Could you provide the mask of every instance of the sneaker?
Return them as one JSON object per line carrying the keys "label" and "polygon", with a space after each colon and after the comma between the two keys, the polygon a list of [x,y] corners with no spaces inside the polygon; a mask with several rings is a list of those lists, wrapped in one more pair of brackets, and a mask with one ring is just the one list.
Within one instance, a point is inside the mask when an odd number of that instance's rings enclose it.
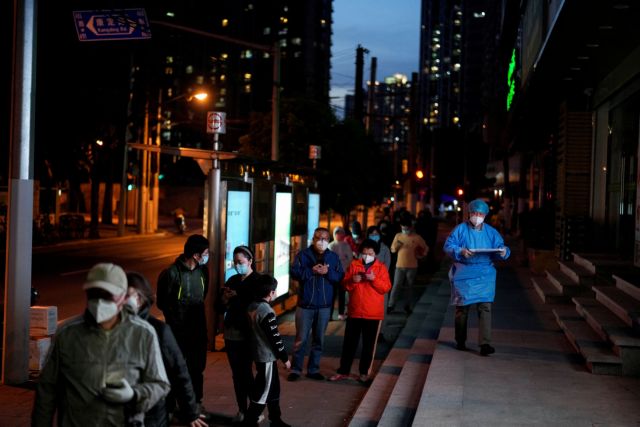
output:
{"label": "sneaker", "polygon": [[372,382],[372,380],[369,375],[363,374],[361,374],[358,378],[358,382],[364,385],[369,386]]}
{"label": "sneaker", "polygon": [[299,373],[291,372],[287,377],[287,381],[291,381],[290,382],[296,381],[300,378],[300,374]]}
{"label": "sneaker", "polygon": [[245,417],[243,412],[239,411],[231,420],[232,423],[241,423],[244,421]]}
{"label": "sneaker", "polygon": [[318,372],[314,373],[307,373],[306,376],[308,378],[320,381],[324,381],[326,379],[324,375],[323,375]]}
{"label": "sneaker", "polygon": [[495,353],[495,348],[488,344],[482,344],[480,347],[480,353],[482,356],[486,356]]}
{"label": "sneaker", "polygon": [[338,316],[338,320],[343,321],[347,319],[347,315],[345,314],[341,314],[339,315]]}
{"label": "sneaker", "polygon": [[349,377],[349,375],[341,374],[340,375],[339,373],[334,375],[329,378],[329,381],[338,381],[342,380],[350,378]]}
{"label": "sneaker", "polygon": [[460,351],[464,351],[468,350],[464,342],[458,342],[455,348]]}

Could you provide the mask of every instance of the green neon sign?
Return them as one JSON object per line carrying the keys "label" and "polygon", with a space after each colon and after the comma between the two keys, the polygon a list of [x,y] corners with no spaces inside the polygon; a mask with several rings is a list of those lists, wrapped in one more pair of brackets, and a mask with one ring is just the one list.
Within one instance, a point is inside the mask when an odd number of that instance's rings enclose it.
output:
{"label": "green neon sign", "polygon": [[516,84],[515,79],[516,57],[516,49],[513,49],[512,54],[509,65],[507,76],[507,83],[509,90],[507,96],[506,103],[507,111],[509,111],[512,105],[513,100],[515,93],[515,86]]}

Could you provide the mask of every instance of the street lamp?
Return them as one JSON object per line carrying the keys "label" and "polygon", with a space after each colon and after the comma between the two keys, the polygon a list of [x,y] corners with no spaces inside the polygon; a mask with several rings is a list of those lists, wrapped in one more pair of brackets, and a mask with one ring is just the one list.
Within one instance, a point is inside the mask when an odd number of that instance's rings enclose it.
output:
{"label": "street lamp", "polygon": [[[157,229],[159,197],[160,150],[155,152],[155,166],[152,174],[150,173],[152,166],[149,157],[150,153],[146,150],[142,150],[141,156],[140,179],[138,185],[138,207],[137,211],[138,233],[143,234]],[[194,99],[199,102],[203,102],[208,99],[209,93],[201,89],[191,92],[187,92],[163,101],[163,91],[161,87],[158,92],[156,123],[156,132],[154,144],[152,144],[150,135],[149,100],[145,102],[143,133],[143,145],[156,145],[159,149],[162,140],[161,133],[164,120],[162,108],[164,104],[184,99],[190,102]],[[128,149],[125,145],[121,188],[121,196],[118,226],[118,235],[123,236],[125,231],[126,205],[126,171],[128,164]],[[152,191],[149,195],[149,186],[152,186]],[[149,179],[151,174],[153,181]]]}

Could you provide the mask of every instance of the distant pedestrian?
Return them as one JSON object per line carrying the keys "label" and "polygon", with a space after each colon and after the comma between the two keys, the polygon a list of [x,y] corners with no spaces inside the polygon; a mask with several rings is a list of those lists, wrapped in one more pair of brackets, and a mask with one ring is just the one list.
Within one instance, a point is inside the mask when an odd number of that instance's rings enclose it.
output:
{"label": "distant pedestrian", "polygon": [[185,243],[183,253],[175,260],[173,264],[160,273],[157,287],[158,307],[163,313],[167,323],[171,328],[185,358],[193,386],[197,402],[200,406],[202,411],[203,385],[204,381],[203,374],[206,364],[207,340],[207,333],[204,302],[207,294],[209,283],[207,265],[209,257],[209,242],[203,235],[190,235]]}
{"label": "distant pedestrian", "polygon": [[391,285],[386,266],[376,258],[379,247],[378,243],[370,239],[365,239],[361,245],[360,250],[360,258],[352,262],[345,275],[343,282],[350,296],[349,301],[349,316],[346,322],[340,365],[337,374],[331,377],[331,381],[341,380],[349,377],[354,357],[362,334],[362,347],[359,365],[359,381],[365,384],[369,383],[372,364],[378,335],[385,312],[384,295],[391,289]]}
{"label": "distant pedestrian", "polygon": [[496,351],[491,345],[491,317],[492,303],[495,297],[496,271],[492,261],[499,260],[506,260],[510,255],[510,249],[504,245],[503,239],[497,231],[488,224],[484,224],[484,220],[489,211],[488,205],[482,199],[477,199],[469,203],[469,219],[455,227],[445,242],[444,250],[454,261],[449,273],[452,288],[451,297],[451,303],[456,306],[455,315],[455,332],[456,348],[463,351],[467,349],[466,345],[468,313],[471,306],[475,305],[477,309],[479,318],[479,336],[478,341],[481,355],[486,356]]}
{"label": "distant pedestrian", "polygon": [[142,426],[144,414],[169,393],[169,383],[162,360],[157,336],[153,328],[145,321],[123,309],[127,296],[127,276],[120,266],[102,262],[92,267],[83,286],[86,293],[87,305],[84,314],[70,319],[58,328],[37,386],[32,417],[32,426],[52,426],[57,411],[57,426]]}
{"label": "distant pedestrian", "polygon": [[218,300],[218,311],[224,314],[224,333],[225,347],[232,374],[236,400],[238,407],[238,412],[232,422],[242,422],[247,414],[249,394],[253,386],[253,359],[251,355],[251,328],[247,316],[247,310],[250,304],[255,300],[259,282],[260,275],[253,270],[254,256],[249,247],[243,245],[235,248],[233,252],[233,262],[237,273],[228,279],[221,290],[221,294]]}
{"label": "distant pedestrian", "polygon": [[[339,258],[344,272],[347,269],[353,259],[353,252],[350,245],[345,240],[346,234],[343,227],[338,226],[334,228],[333,233],[334,240],[328,246],[329,250],[337,254]],[[333,315],[336,298],[338,301],[338,320],[345,320],[346,292],[342,286],[339,283],[334,290],[333,302],[331,308],[330,319],[333,319]]]}
{"label": "distant pedestrian", "polygon": [[259,416],[267,405],[271,427],[291,427],[281,419],[281,411],[279,402],[280,396],[280,385],[277,364],[277,360],[281,361],[288,371],[291,367],[283,340],[279,332],[276,315],[270,304],[276,294],[277,282],[274,278],[263,274],[258,280],[258,300],[250,305],[247,311],[251,328],[252,353],[256,368],[256,375],[250,405],[246,416],[244,425],[253,427],[258,425]]}
{"label": "distant pedestrian", "polygon": [[[376,258],[385,265],[389,277],[391,277],[391,265],[392,259],[389,247],[384,243],[378,226],[370,226],[367,230],[367,238],[372,240],[379,244],[379,249],[377,253]],[[388,306],[389,292],[384,292],[384,308],[385,316],[380,327],[379,338],[383,340],[385,339],[385,334],[388,334],[386,310]]]}
{"label": "distant pedestrian", "polygon": [[326,228],[319,227],[314,232],[311,246],[301,251],[296,256],[291,271],[291,276],[299,282],[297,307],[295,315],[296,335],[293,352],[291,372],[288,377],[289,382],[297,380],[301,375],[308,340],[311,335],[311,348],[307,366],[307,377],[316,380],[326,379],[319,371],[323,348],[325,331],[329,320],[330,308],[333,298],[333,289],[340,284],[344,274],[339,258],[336,254],[328,250],[329,232]]}
{"label": "distant pedestrian", "polygon": [[151,324],[157,334],[163,363],[171,386],[170,398],[161,400],[144,415],[144,426],[164,427],[169,426],[172,416],[176,409],[173,403],[177,400],[179,409],[176,414],[179,419],[187,422],[190,427],[208,427],[204,415],[200,414],[190,377],[183,355],[169,326],[164,322],[151,315],[150,311],[155,301],[154,293],[148,281],[142,274],[134,272],[127,272],[128,290],[127,308]]}
{"label": "distant pedestrian", "polygon": [[427,255],[429,248],[423,239],[414,231],[412,221],[406,217],[401,221],[401,232],[395,236],[390,249],[392,253],[397,253],[393,287],[389,299],[388,313],[393,311],[400,295],[404,292],[407,296],[405,303],[404,309],[407,314],[411,313],[413,309],[413,289],[417,273],[418,265],[418,260],[423,258]]}

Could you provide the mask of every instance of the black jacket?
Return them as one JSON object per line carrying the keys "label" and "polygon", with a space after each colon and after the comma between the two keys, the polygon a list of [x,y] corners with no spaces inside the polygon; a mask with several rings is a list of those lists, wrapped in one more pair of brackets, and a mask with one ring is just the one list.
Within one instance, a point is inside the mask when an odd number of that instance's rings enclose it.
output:
{"label": "black jacket", "polygon": [[[224,314],[224,329],[231,328],[238,330],[245,338],[249,337],[250,326],[247,317],[247,307],[255,300],[256,288],[256,284],[260,276],[257,272],[253,272],[243,280],[241,275],[237,274],[229,278],[220,292],[220,296],[217,299],[217,306],[216,308],[219,313]],[[222,303],[222,296],[225,287],[236,291],[236,295],[230,298],[226,305]]]}
{"label": "black jacket", "polygon": [[[139,313],[140,317],[148,321],[155,330],[157,335],[164,365],[171,387],[171,393],[176,399],[182,412],[180,414],[186,421],[190,422],[196,419],[199,415],[195,395],[185,360],[171,329],[167,324],[149,314],[149,307]],[[150,426],[163,427],[169,425],[167,406],[164,398],[145,414],[144,426]]]}

